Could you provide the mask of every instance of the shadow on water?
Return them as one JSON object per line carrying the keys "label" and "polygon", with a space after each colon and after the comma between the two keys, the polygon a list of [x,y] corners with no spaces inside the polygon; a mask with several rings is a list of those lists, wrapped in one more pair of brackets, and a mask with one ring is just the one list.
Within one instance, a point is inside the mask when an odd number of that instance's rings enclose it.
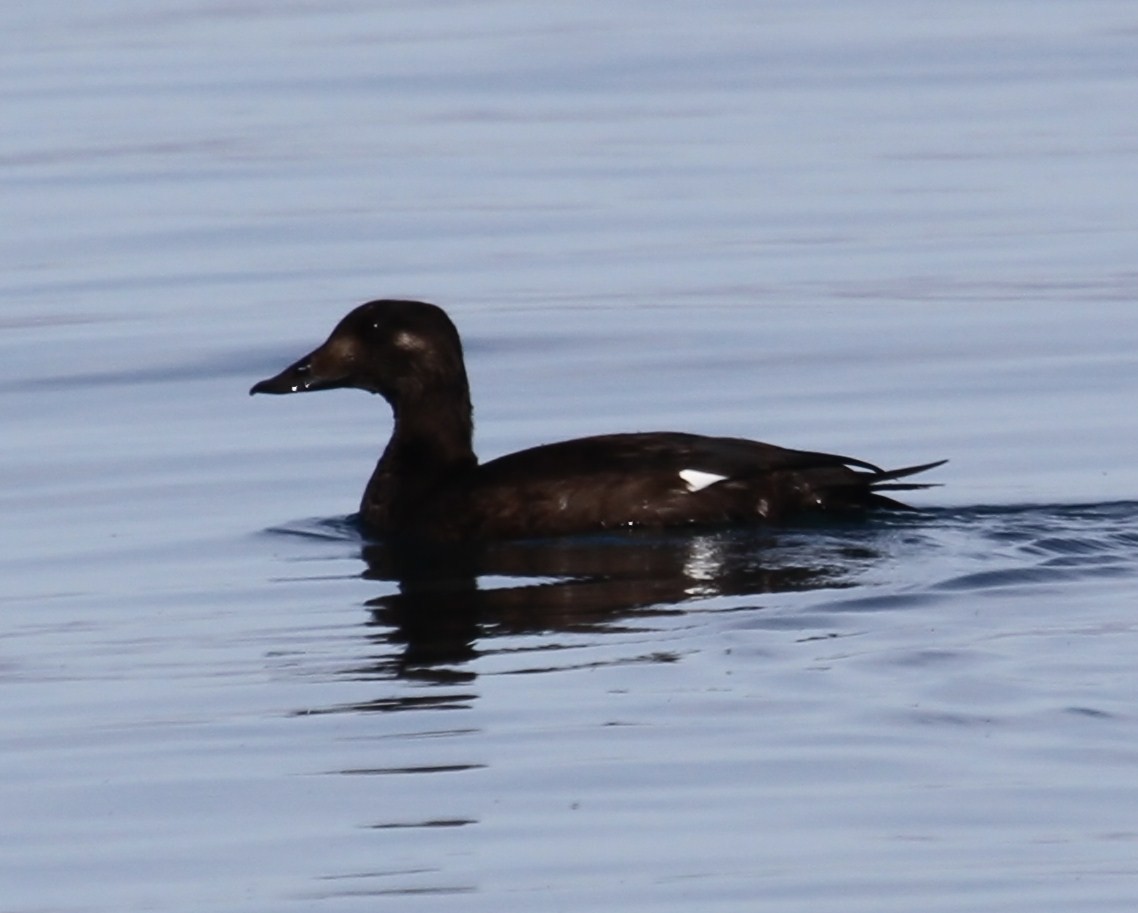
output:
{"label": "shadow on water", "polygon": [[362,548],[366,578],[397,583],[398,592],[368,600],[372,623],[380,632],[376,638],[402,647],[388,672],[393,675],[435,678],[442,668],[463,664],[479,655],[479,644],[494,637],[555,631],[596,632],[627,630],[651,616],[681,613],[683,602],[717,596],[747,596],[849,586],[860,565],[872,560],[876,554],[854,544],[840,545],[830,542],[815,555],[769,532],[734,532],[671,534],[632,532],[610,535],[424,550],[371,542]]}
{"label": "shadow on water", "polygon": [[[648,629],[650,619],[690,612],[692,601],[734,596],[725,611],[760,608],[750,597],[825,589],[854,591],[829,603],[835,613],[870,604],[920,606],[953,593],[1133,573],[1138,552],[1138,503],[1119,502],[1094,505],[1041,505],[939,509],[878,516],[865,522],[779,528],[681,532],[633,531],[570,538],[425,549],[364,540],[351,519],[326,520],[275,530],[284,534],[358,542],[365,579],[396,585],[395,591],[368,600],[371,657],[343,673],[353,678],[413,680],[426,683],[457,684],[475,679],[470,661],[498,650],[503,637],[570,632],[586,636]],[[549,638],[546,649],[556,649],[556,638]]]}
{"label": "shadow on water", "polygon": [[[790,529],[737,529],[693,531],[624,531],[586,536],[465,546],[427,547],[365,541],[350,518],[294,525],[274,532],[314,538],[357,542],[365,567],[360,576],[395,589],[367,600],[370,658],[342,672],[354,679],[401,679],[453,685],[476,678],[470,662],[482,656],[516,648],[507,638],[537,635],[526,650],[553,651],[566,639],[541,635],[573,633],[574,644],[599,642],[599,635],[644,632],[652,627],[651,619],[688,614],[695,602],[724,596],[733,600],[719,611],[755,610],[757,596],[855,587],[861,575],[884,559],[898,533],[896,526],[852,523]],[[670,658],[655,650],[651,661],[667,662]]]}

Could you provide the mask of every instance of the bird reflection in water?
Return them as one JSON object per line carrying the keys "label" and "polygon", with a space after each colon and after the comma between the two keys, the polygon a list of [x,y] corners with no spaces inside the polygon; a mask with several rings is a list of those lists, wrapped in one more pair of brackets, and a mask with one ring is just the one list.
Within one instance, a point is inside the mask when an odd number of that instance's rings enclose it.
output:
{"label": "bird reflection in water", "polygon": [[398,583],[398,591],[368,601],[377,644],[383,645],[386,658],[371,673],[451,684],[474,678],[468,662],[491,649],[487,642],[495,637],[546,632],[598,633],[632,629],[652,616],[684,613],[683,603],[718,596],[747,596],[850,586],[858,572],[879,555],[865,543],[813,532],[800,533],[736,530],[702,533],[629,531],[607,535],[456,546],[410,547],[386,543],[364,545],[365,578]]}

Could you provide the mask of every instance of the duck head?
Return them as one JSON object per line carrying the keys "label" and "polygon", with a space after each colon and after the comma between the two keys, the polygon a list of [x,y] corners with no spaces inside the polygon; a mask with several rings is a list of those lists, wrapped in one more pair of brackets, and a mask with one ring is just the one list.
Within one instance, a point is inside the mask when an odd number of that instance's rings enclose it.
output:
{"label": "duck head", "polygon": [[355,308],[340,321],[324,343],[274,376],[256,383],[249,393],[283,394],[351,387],[382,395],[393,405],[440,390],[466,390],[467,384],[461,343],[456,328],[442,309],[424,302],[396,300],[375,300]]}

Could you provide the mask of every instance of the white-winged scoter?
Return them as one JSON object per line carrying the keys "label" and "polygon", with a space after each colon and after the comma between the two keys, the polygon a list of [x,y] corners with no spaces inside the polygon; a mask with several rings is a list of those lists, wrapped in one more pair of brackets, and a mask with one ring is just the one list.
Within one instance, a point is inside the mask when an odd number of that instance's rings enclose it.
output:
{"label": "white-winged scoter", "polygon": [[369,534],[447,542],[555,536],[626,527],[668,527],[778,523],[811,512],[859,512],[871,508],[908,509],[882,492],[925,488],[929,485],[895,481],[941,465],[944,460],[887,471],[865,461],[836,455],[787,449],[756,441],[670,432],[643,432],[594,436],[535,447],[479,464],[472,447],[472,408],[461,342],[454,324],[440,307],[417,301],[376,300],[357,307],[341,320],[325,343],[275,376],[256,383],[249,392],[278,394],[351,387],[382,395],[394,410],[394,431],[364,491],[360,509],[361,524]]}

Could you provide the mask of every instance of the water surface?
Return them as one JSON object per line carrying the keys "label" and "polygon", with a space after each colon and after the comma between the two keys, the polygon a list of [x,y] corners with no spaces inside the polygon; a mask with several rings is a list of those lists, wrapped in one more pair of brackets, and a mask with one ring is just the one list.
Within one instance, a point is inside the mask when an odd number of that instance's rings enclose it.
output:
{"label": "water surface", "polygon": [[[1138,345],[1134,221],[1138,20],[1128,3],[862,4],[536,5],[484,4],[44,4],[5,12],[0,160],[8,217],[0,234],[2,556],[0,870],[4,910],[561,910],[1127,910],[1138,900],[1135,683]],[[418,563],[360,538],[349,518],[391,423],[381,401],[353,392],[250,401],[247,387],[312,348],[351,305],[378,295],[426,297],[449,308],[465,337],[483,457],[576,434],[655,428],[744,435],[896,465],[949,457],[915,514],[783,530],[637,534],[518,544]]]}

